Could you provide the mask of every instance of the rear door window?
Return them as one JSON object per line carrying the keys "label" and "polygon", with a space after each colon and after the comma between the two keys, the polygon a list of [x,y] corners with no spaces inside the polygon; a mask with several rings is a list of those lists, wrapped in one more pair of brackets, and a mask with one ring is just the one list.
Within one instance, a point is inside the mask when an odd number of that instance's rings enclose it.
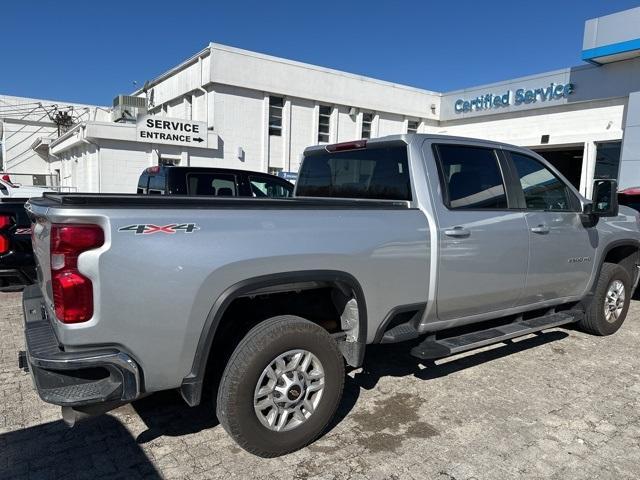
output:
{"label": "rear door window", "polygon": [[388,200],[412,200],[406,144],[379,148],[369,148],[336,152],[327,152],[315,153],[306,157],[303,162],[297,183],[296,196],[373,199]]}
{"label": "rear door window", "polygon": [[497,154],[494,149],[473,146],[453,145],[437,145],[436,150],[444,196],[444,201],[449,209],[508,209],[505,186]]}
{"label": "rear door window", "polygon": [[292,194],[293,186],[273,179],[259,176],[250,176],[249,177],[250,188],[252,196],[258,198],[283,198],[290,197]]}
{"label": "rear door window", "polygon": [[236,176],[231,174],[191,173],[187,175],[188,195],[215,196],[237,196],[237,181]]}

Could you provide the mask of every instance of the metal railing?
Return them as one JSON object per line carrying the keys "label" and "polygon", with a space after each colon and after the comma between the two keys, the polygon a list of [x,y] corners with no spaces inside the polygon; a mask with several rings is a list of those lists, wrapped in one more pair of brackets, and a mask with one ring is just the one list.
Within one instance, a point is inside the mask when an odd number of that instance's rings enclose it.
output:
{"label": "metal railing", "polygon": [[73,192],[77,191],[77,187],[65,186],[60,185],[58,174],[44,174],[24,173],[0,172],[0,178],[17,186],[32,186],[46,188],[54,191],[63,192]]}

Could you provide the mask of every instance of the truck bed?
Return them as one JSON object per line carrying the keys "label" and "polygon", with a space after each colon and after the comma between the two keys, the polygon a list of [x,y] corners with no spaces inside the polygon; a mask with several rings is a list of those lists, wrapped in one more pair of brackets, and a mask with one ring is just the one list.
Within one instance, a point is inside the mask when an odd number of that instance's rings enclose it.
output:
{"label": "truck bed", "polygon": [[93,208],[98,207],[121,208],[171,208],[175,207],[188,208],[235,209],[239,208],[280,209],[381,209],[386,210],[409,209],[409,202],[403,201],[352,199],[317,198],[303,197],[280,199],[265,199],[232,197],[228,198],[214,197],[173,195],[169,196],[161,195],[114,194],[72,193],[45,193],[42,197],[30,199],[30,203],[37,206],[56,207]]}

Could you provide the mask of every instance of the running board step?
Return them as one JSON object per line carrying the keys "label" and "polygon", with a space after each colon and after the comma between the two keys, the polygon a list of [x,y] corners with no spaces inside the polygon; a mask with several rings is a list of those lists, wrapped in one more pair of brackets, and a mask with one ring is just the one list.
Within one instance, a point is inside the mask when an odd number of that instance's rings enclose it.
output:
{"label": "running board step", "polygon": [[412,322],[407,322],[396,326],[385,332],[382,338],[380,343],[395,343],[414,339],[420,336],[419,332],[416,330]]}
{"label": "running board step", "polygon": [[432,360],[479,348],[544,330],[579,321],[583,318],[584,313],[580,311],[564,311],[534,318],[519,321],[493,328],[468,333],[455,337],[436,339],[429,337],[411,350],[411,355],[423,360]]}

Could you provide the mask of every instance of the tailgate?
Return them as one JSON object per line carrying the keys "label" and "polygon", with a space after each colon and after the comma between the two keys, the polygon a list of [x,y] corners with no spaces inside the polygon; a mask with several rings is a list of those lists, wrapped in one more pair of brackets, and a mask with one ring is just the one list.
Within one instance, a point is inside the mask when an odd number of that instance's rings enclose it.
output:
{"label": "tailgate", "polygon": [[47,216],[48,208],[27,204],[26,208],[31,221],[33,251],[36,265],[37,278],[47,305],[53,305],[53,296],[51,286],[50,247],[50,239],[51,223]]}
{"label": "tailgate", "polygon": [[[77,303],[71,301],[73,311],[80,304],[84,305],[82,299],[86,297],[87,314],[91,316],[95,303],[99,301],[98,264],[101,253],[108,250],[110,242],[109,220],[103,209],[86,209],[70,207],[61,207],[42,198],[33,198],[25,206],[31,220],[33,252],[35,260],[37,280],[43,295],[45,304],[53,314],[54,308],[54,297],[52,283],[52,252],[51,247],[52,233],[58,225],[68,226],[66,245],[60,248],[72,248],[66,254],[62,250],[53,260],[59,262],[55,274],[67,279],[64,283],[68,286],[63,288],[70,299],[76,299]],[[85,233],[79,233],[83,227],[89,227],[94,230],[102,230],[100,242],[98,246],[84,245],[88,238]],[[82,291],[76,289],[79,284],[88,285],[92,290],[91,298],[82,296]],[[68,320],[67,323],[83,322],[87,320]],[[56,328],[62,328],[58,323]]]}

